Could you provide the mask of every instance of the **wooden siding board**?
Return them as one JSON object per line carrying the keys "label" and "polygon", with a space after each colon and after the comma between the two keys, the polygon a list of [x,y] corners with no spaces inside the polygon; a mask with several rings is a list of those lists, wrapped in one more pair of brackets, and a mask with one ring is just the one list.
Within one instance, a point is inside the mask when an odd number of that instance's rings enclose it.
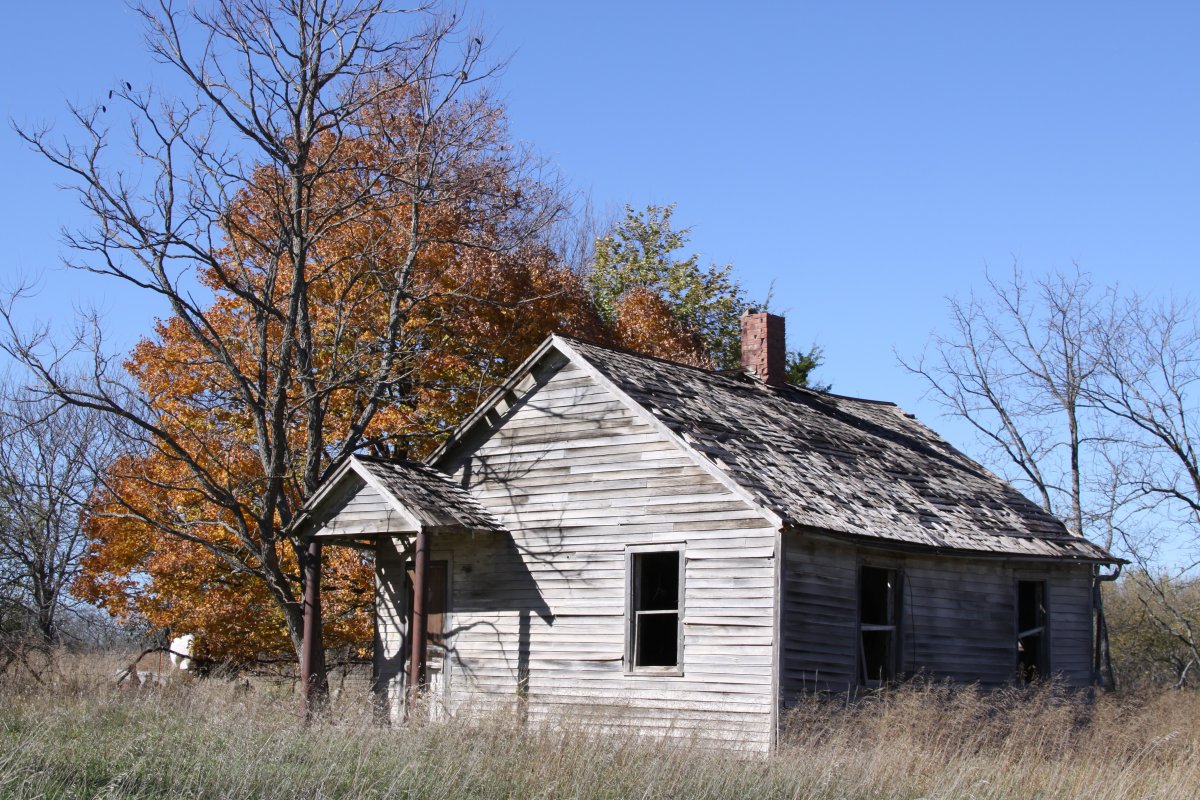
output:
{"label": "wooden siding board", "polygon": [[945,558],[884,552],[791,534],[785,537],[782,585],[781,688],[785,702],[805,691],[841,690],[857,682],[857,571],[862,562],[899,569],[902,575],[899,626],[900,672],[997,687],[1014,680],[1016,657],[1015,604],[1017,579],[1047,581],[1051,669],[1072,687],[1085,687],[1091,683],[1091,568],[1086,565],[1070,566],[962,558]]}
{"label": "wooden siding board", "polygon": [[376,541],[375,576],[376,639],[373,662],[373,681],[383,703],[396,718],[402,713],[403,701],[404,638],[406,629],[407,599],[404,589],[404,558],[396,540],[380,536]]}
{"label": "wooden siding board", "polygon": [[[644,731],[694,728],[715,739],[736,739],[758,751],[769,747],[772,736],[775,527],[579,369],[568,366],[558,370],[535,371],[532,394],[505,409],[498,436],[475,435],[442,465],[512,532],[508,552],[459,534],[435,537],[433,559],[449,558],[455,566],[455,592],[448,615],[454,668],[452,704],[469,704],[485,696],[510,702],[516,697],[518,675],[528,675],[527,712],[532,716],[610,706],[615,697],[625,704],[612,723]],[[683,675],[625,674],[625,546],[680,543],[684,545]]]}
{"label": "wooden siding board", "polygon": [[356,476],[346,479],[347,485],[343,493],[344,501],[337,510],[322,521],[322,534],[370,533],[388,530],[393,527],[408,528],[406,521],[375,488]]}
{"label": "wooden siding board", "polygon": [[1071,686],[1089,685],[1093,679],[1093,646],[1094,634],[1093,611],[1093,579],[1090,569],[1077,567],[1051,570],[1047,583],[1051,669]]}
{"label": "wooden siding board", "polygon": [[857,673],[855,643],[857,633],[855,584],[852,550],[801,541],[796,535],[785,535],[783,547],[783,584],[781,588],[781,637],[780,692],[785,705],[800,694],[812,691],[843,691],[853,685]]}

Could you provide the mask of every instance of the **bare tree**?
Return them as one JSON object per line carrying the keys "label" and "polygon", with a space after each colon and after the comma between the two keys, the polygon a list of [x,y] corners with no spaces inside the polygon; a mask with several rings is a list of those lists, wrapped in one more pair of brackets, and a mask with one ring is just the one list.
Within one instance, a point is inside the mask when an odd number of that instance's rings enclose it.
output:
{"label": "bare tree", "polygon": [[[904,366],[927,379],[931,392],[956,416],[967,421],[979,433],[991,464],[1037,494],[1046,510],[1064,517],[1072,528],[1131,558],[1138,568],[1122,601],[1133,599],[1140,610],[1135,624],[1156,631],[1159,637],[1139,640],[1171,643],[1161,661],[1178,665],[1180,682],[1200,660],[1200,617],[1193,603],[1195,574],[1200,564],[1200,441],[1197,433],[1200,379],[1200,333],[1192,306],[1184,303],[1154,305],[1135,295],[1096,290],[1079,271],[1035,282],[1031,292],[1018,271],[1003,285],[989,279],[989,293],[965,302],[951,300],[951,333],[935,339],[934,354]],[[1130,603],[1126,601],[1120,637],[1129,641]]]}
{"label": "bare tree", "polygon": [[[408,327],[422,303],[460,291],[453,283],[417,279],[436,256],[453,261],[517,250],[535,239],[562,211],[526,154],[504,141],[501,120],[485,89],[495,69],[484,64],[484,40],[451,15],[423,6],[399,14],[384,0],[217,0],[204,6],[163,1],[139,6],[153,54],[193,88],[194,96],[170,100],[122,83],[103,106],[71,109],[81,135],[59,143],[44,128],[19,131],[32,147],[67,174],[95,225],[65,234],[76,256],[67,266],[121,281],[166,304],[171,317],[159,334],[187,342],[188,362],[177,369],[204,376],[186,411],[128,387],[119,365],[104,351],[98,324],[66,346],[43,328],[25,330],[15,316],[19,291],[0,310],[8,329],[2,347],[34,372],[48,397],[121,418],[147,451],[176,468],[172,474],[126,472],[113,482],[146,487],[136,500],[114,488],[120,515],[207,549],[238,573],[263,580],[283,615],[297,653],[303,641],[302,579],[285,568],[282,549],[292,547],[302,577],[313,574],[320,552],[286,536],[299,505],[345,455],[373,443],[373,425],[381,411],[412,392],[411,356],[427,344]],[[116,137],[104,122],[120,101],[131,113],[125,144],[139,161],[138,174],[110,168],[106,155]],[[350,325],[363,294],[313,295],[318,280],[344,273],[385,312],[365,325]],[[219,427],[232,417],[250,434],[244,448],[258,463],[254,481],[236,480],[229,469],[231,433]],[[83,352],[93,368],[88,381],[69,381],[59,369]],[[183,514],[175,505],[146,499],[172,489],[200,499]],[[421,26],[408,36],[390,36],[401,15]],[[225,313],[230,302],[247,311],[234,325]],[[348,253],[339,245],[352,233],[360,246]]]}
{"label": "bare tree", "polygon": [[1111,631],[1116,668],[1127,686],[1172,686],[1176,688],[1195,686],[1200,675],[1196,635],[1200,630],[1196,623],[1200,618],[1200,577],[1176,578],[1160,573],[1151,575],[1138,567],[1126,571],[1121,580],[1109,586],[1105,594],[1105,609]]}
{"label": "bare tree", "polygon": [[1082,393],[1098,368],[1095,350],[1097,298],[1088,278],[1080,272],[1039,280],[1031,287],[1016,268],[1009,279],[1001,283],[988,276],[988,293],[965,300],[949,299],[952,325],[950,333],[934,337],[934,352],[912,362],[900,360],[905,368],[925,378],[933,395],[954,415],[970,423],[987,449],[992,466],[1035,494],[1046,511],[1064,517],[1075,532],[1083,534],[1096,517],[1087,510],[1084,462],[1091,435]]}
{"label": "bare tree", "polygon": [[1200,332],[1194,306],[1182,301],[1155,305],[1135,295],[1113,302],[1097,337],[1097,374],[1086,386],[1086,398],[1099,412],[1104,432],[1105,452],[1113,479],[1114,508],[1112,527],[1127,552],[1140,569],[1136,596],[1143,610],[1143,621],[1174,641],[1189,657],[1179,665],[1179,684],[1200,664],[1200,609],[1195,602],[1196,571],[1200,566]]}
{"label": "bare tree", "polygon": [[96,485],[96,476],[114,454],[115,439],[109,422],[95,411],[55,402],[25,390],[14,390],[0,398],[0,581],[3,593],[47,645],[60,642],[64,610],[70,607],[69,588],[77,573],[85,544],[82,523],[86,501]]}
{"label": "bare tree", "polygon": [[[1106,414],[1112,439],[1128,444],[1128,458],[1136,467],[1127,476],[1130,492],[1148,509],[1157,511],[1187,532],[1194,545],[1200,547],[1200,426],[1200,329],[1197,324],[1195,308],[1186,303],[1153,306],[1135,295],[1118,304],[1101,329],[1103,334],[1098,343],[1098,379],[1087,384],[1087,398]],[[1185,566],[1190,569],[1200,565],[1200,551]]]}

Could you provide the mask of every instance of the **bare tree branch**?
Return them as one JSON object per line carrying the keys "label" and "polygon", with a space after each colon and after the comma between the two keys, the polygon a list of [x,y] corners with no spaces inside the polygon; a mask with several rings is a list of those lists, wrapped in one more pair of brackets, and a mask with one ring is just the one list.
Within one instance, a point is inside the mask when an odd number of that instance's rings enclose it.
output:
{"label": "bare tree branch", "polygon": [[[267,586],[298,652],[303,631],[299,584],[307,552],[286,534],[297,509],[346,454],[405,440],[406,433],[378,423],[385,410],[404,406],[421,387],[418,366],[431,349],[418,323],[437,319],[445,299],[479,293],[446,267],[487,257],[499,266],[542,241],[566,210],[557,188],[527,151],[508,143],[501,111],[486,89],[500,66],[488,63],[483,36],[424,3],[400,14],[383,0],[222,0],[196,5],[157,0],[138,6],[152,54],[190,86],[191,96],[173,100],[125,83],[113,93],[130,113],[127,131],[112,131],[97,108],[71,108],[77,134],[60,142],[45,128],[18,129],[28,145],[61,170],[92,221],[90,227],[64,234],[74,254],[67,266],[117,280],[165,304],[166,318],[124,363],[105,351],[98,318],[86,319],[69,341],[55,340],[47,327],[25,327],[18,316],[22,286],[0,304],[0,347],[32,371],[44,398],[121,421],[154,471],[125,459],[104,475],[104,507],[115,522],[144,525],[205,550]],[[110,151],[133,154],[142,168],[135,174],[111,168]],[[409,36],[391,33],[400,16],[412,23]],[[364,309],[384,309],[381,315],[364,319]],[[85,376],[66,367],[86,362]]]}

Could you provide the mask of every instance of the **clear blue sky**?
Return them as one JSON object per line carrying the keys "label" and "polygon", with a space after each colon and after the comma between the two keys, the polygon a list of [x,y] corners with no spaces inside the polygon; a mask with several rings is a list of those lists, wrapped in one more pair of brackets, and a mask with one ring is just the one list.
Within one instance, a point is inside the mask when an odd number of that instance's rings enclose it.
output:
{"label": "clear blue sky", "polygon": [[[823,344],[828,362],[818,375],[843,393],[894,400],[963,445],[966,434],[921,397],[923,387],[898,367],[892,351],[913,355],[946,320],[944,297],[982,285],[985,266],[1004,272],[1017,256],[1030,274],[1069,267],[1074,260],[1099,281],[1141,290],[1200,295],[1200,5],[1194,3],[1018,2],[999,3],[925,2],[684,3],[487,0],[466,5],[492,35],[495,53],[513,57],[500,86],[516,137],[532,143],[605,210],[675,201],[677,222],[692,226],[694,248],[710,261],[732,262],[752,297],[763,297],[773,281],[776,308],[786,312],[791,345]],[[5,10],[10,34],[0,55],[0,94],[5,115],[21,121],[57,120],[65,130],[64,100],[97,100],[117,81],[164,83],[168,77],[144,53],[133,17],[120,2],[21,3]],[[71,199],[53,187],[58,177],[7,132],[0,134],[6,189],[2,196],[3,276],[54,268],[61,250],[56,231],[76,213]],[[132,342],[154,312],[107,286],[51,272],[31,312],[63,320],[72,304],[98,303],[108,310],[118,341]]]}

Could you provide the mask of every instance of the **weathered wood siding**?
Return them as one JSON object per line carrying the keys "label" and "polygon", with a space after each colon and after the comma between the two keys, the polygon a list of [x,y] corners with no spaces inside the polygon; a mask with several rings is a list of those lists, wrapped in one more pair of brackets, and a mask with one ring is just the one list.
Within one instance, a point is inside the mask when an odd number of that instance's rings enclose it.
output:
{"label": "weathered wood siding", "polygon": [[[1065,565],[1047,569],[1046,574],[1049,615],[1049,642],[1051,657],[1051,668],[1072,686],[1089,686],[1093,680],[1094,625],[1093,612],[1093,581],[1090,567]],[[1018,576],[1037,575],[1024,570],[1018,570]]]}
{"label": "weathered wood siding", "polygon": [[1016,659],[1016,586],[1013,570],[1003,564],[956,559],[937,560],[910,558],[899,561],[903,574],[903,597],[901,601],[902,648],[901,663],[906,674],[921,673],[962,682],[976,682],[989,687],[1004,685],[1014,678]]}
{"label": "weathered wood siding", "polygon": [[825,542],[816,542],[788,533],[783,538],[783,566],[781,580],[781,692],[785,701],[803,693],[818,691],[844,691],[856,682],[857,592],[856,557],[854,551]]}
{"label": "weathered wood siding", "polygon": [[373,667],[375,688],[381,702],[396,720],[402,717],[404,704],[403,675],[407,653],[406,641],[408,608],[403,541],[381,536],[376,541],[375,566],[375,626]]}
{"label": "weathered wood siding", "polygon": [[[744,501],[721,485],[656,428],[632,412],[584,370],[555,356],[558,362],[540,365],[509,401],[496,428],[476,441],[463,444],[443,466],[499,517],[512,537],[461,534],[435,537],[431,557],[452,563],[449,701],[456,706],[519,698],[529,715],[598,717],[614,725],[741,744],[759,750],[769,748],[774,729],[775,529]],[[658,543],[684,545],[684,590],[682,676],[628,675],[625,669],[626,547]]]}
{"label": "weathered wood siding", "polygon": [[1046,581],[1051,671],[1073,686],[1082,687],[1091,684],[1092,624],[1090,567],[1017,563],[980,559],[904,555],[846,545],[821,537],[791,533],[785,534],[782,582],[781,691],[785,702],[808,691],[844,691],[858,681],[858,569],[863,565],[898,569],[902,575],[899,620],[899,665],[903,675],[919,674],[994,687],[1014,680],[1016,659],[1016,582],[1021,579]]}
{"label": "weathered wood siding", "polygon": [[336,491],[336,495],[330,499],[329,508],[335,510],[315,520],[319,537],[371,534],[386,530],[411,529],[411,526],[380,492],[357,475],[351,475],[346,477]]}

